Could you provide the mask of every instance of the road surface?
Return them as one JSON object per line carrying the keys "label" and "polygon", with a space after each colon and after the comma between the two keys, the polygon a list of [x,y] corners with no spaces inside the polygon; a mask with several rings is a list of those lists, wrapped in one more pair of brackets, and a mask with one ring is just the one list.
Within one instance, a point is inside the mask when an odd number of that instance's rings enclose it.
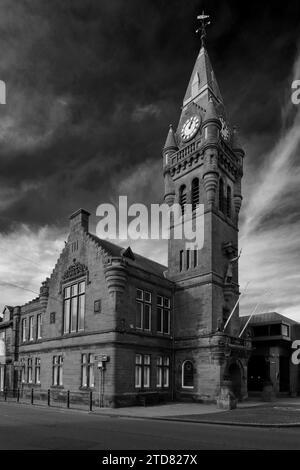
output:
{"label": "road surface", "polygon": [[199,424],[195,423],[185,423],[142,419],[110,417],[78,411],[74,411],[51,409],[35,406],[29,406],[12,403],[0,403],[0,449],[63,450],[105,450],[110,449],[133,450],[137,449],[152,450],[172,450],[188,449],[192,450],[223,449],[300,449],[300,428],[271,429]]}

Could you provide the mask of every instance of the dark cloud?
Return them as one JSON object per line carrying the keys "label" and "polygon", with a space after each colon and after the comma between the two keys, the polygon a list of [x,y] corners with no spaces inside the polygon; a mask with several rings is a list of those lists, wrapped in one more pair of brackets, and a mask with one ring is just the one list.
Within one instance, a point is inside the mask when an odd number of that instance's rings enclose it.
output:
{"label": "dark cloud", "polygon": [[[1,108],[0,181],[2,189],[15,191],[15,197],[2,204],[0,214],[3,226],[7,227],[7,220],[43,225],[45,221],[64,224],[69,211],[85,204],[93,212],[100,201],[106,199],[121,177],[127,177],[146,161],[156,162],[159,158],[169,122],[177,122],[181,102],[199,45],[199,40],[194,33],[197,13],[205,6],[214,19],[209,32],[208,46],[227,106],[229,115],[240,125],[241,132],[249,137],[258,134],[267,143],[280,127],[280,92],[286,85],[287,71],[291,67],[299,20],[296,2],[291,2],[283,9],[254,2],[246,6],[236,2],[167,1],[75,0],[21,0],[17,2],[2,0],[0,7],[1,78],[6,80],[8,89],[8,105]],[[144,198],[149,201],[155,196],[150,191]]]}

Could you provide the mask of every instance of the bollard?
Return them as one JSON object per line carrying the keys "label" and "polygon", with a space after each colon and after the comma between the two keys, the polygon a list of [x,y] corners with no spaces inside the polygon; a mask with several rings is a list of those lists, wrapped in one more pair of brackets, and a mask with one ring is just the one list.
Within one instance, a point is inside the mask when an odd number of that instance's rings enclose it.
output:
{"label": "bollard", "polygon": [[92,403],[93,393],[94,392],[90,391],[89,400],[89,410],[92,411],[93,405]]}
{"label": "bollard", "polygon": [[4,398],[6,402],[7,400],[7,390],[5,387],[4,394]]}
{"label": "bollard", "polygon": [[68,389],[67,394],[67,408],[70,408],[70,392]]}
{"label": "bollard", "polygon": [[34,403],[34,390],[32,387],[31,392],[31,405],[35,404]]}
{"label": "bollard", "polygon": [[20,401],[20,390],[18,387],[17,392],[17,403],[21,402]]}
{"label": "bollard", "polygon": [[48,389],[47,398],[48,405],[50,408],[50,389]]}

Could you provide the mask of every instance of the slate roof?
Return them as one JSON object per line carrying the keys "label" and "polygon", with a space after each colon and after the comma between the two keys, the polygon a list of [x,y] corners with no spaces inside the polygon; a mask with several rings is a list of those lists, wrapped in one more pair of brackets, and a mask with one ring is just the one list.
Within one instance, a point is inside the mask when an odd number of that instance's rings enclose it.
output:
{"label": "slate roof", "polygon": [[[254,325],[273,323],[277,323],[282,322],[287,323],[290,325],[295,325],[299,324],[298,322],[280,314],[276,312],[266,312],[268,313],[264,313],[258,314],[253,316],[250,321],[249,324],[253,326]],[[241,316],[240,319],[242,328],[244,326],[246,322],[249,318],[249,316]]]}
{"label": "slate roof", "polygon": [[[164,275],[164,273],[167,269],[167,267],[152,260],[140,255],[136,253],[133,253],[134,257],[134,260],[128,257],[125,258],[128,264],[139,269],[141,269],[147,272],[155,275],[167,280]],[[115,257],[122,257],[125,251],[124,247],[115,244],[110,242],[111,241],[101,239],[93,234],[89,234],[92,239],[107,252],[110,256]]]}

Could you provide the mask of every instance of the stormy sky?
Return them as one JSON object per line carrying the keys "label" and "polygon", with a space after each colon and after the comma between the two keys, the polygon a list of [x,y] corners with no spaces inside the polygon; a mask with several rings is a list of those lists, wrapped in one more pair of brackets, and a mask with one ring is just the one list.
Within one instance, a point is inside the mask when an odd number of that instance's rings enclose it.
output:
{"label": "stormy sky", "polygon": [[[272,3],[208,0],[0,0],[0,78],[7,84],[7,104],[0,107],[0,310],[5,304],[16,305],[28,300],[38,291],[41,281],[51,272],[68,233],[68,216],[81,206],[92,213],[92,232],[95,227],[97,206],[103,202],[116,203],[119,195],[127,195],[131,202],[162,202],[163,190],[161,151],[170,122],[177,125],[183,97],[199,48],[196,16],[204,9],[213,19],[208,31],[207,47],[221,90],[230,122],[238,126],[246,154],[241,217],[240,245],[244,250],[239,264],[241,289],[249,281],[248,295],[243,299],[241,313],[250,313],[256,303],[263,302],[258,310],[280,312],[300,321],[300,163],[300,106],[291,105],[291,82],[300,78],[300,8],[298,0],[291,0],[278,6]],[[139,241],[132,244],[133,249],[160,261],[167,262],[165,243]]]}

